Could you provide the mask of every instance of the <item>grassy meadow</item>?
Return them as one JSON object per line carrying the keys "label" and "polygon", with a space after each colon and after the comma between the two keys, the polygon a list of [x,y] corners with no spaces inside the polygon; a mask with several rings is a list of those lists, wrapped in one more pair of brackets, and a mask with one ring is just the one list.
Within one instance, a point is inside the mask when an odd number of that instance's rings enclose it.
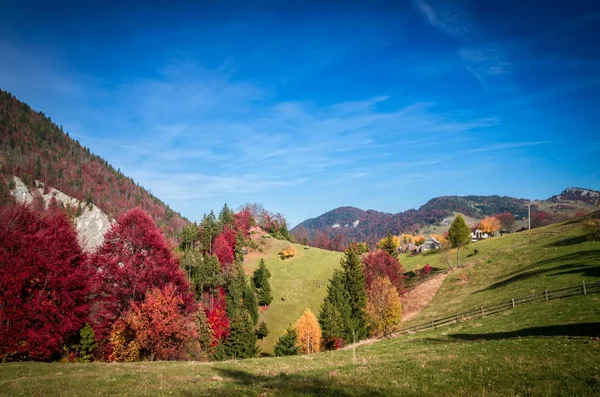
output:
{"label": "grassy meadow", "polygon": [[[266,358],[214,363],[180,362],[143,362],[127,364],[93,363],[89,364],[17,363],[0,364],[0,395],[13,396],[117,396],[303,396],[471,396],[600,396],[600,293],[522,305],[501,313],[411,335],[364,344],[352,349],[283,358]],[[451,271],[433,300],[410,324],[477,307],[483,302],[493,303],[524,295],[600,279],[600,243],[587,241],[580,219],[560,224],[476,243],[462,253],[465,267]],[[269,344],[276,339],[278,331],[297,319],[306,306],[318,312],[331,271],[339,264],[340,254],[297,246],[298,256],[284,262],[275,255],[286,243],[274,240],[265,253],[275,298],[271,307],[263,313],[272,334]],[[438,253],[400,259],[408,270],[426,258],[433,267],[441,260]],[[247,260],[247,271],[251,272],[258,258]],[[480,252],[472,256],[474,247]]]}
{"label": "grassy meadow", "polygon": [[283,334],[288,326],[295,323],[307,307],[317,316],[326,293],[326,287],[334,269],[340,266],[341,253],[314,248],[304,249],[303,245],[295,244],[297,252],[295,257],[283,260],[277,255],[282,249],[288,246],[290,242],[273,239],[268,239],[269,241],[265,244],[264,255],[257,256],[251,255],[244,264],[245,272],[251,276],[254,269],[258,267],[258,260],[263,257],[272,276],[270,282],[274,298],[272,304],[265,310],[260,310],[260,316],[266,323],[270,332],[264,343],[259,340],[258,344],[263,352],[272,353],[275,344],[279,336]]}

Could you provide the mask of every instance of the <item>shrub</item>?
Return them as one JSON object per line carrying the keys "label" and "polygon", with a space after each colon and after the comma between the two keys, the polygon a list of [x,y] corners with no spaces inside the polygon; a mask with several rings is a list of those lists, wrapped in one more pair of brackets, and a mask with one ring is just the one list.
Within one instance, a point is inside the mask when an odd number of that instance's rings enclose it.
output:
{"label": "shrub", "polygon": [[292,257],[296,255],[297,252],[295,247],[294,245],[290,245],[278,253],[282,260],[284,260]]}
{"label": "shrub", "polygon": [[280,336],[274,348],[274,354],[277,356],[284,356],[299,355],[299,350],[297,345],[298,335],[296,329],[289,327],[284,335]]}

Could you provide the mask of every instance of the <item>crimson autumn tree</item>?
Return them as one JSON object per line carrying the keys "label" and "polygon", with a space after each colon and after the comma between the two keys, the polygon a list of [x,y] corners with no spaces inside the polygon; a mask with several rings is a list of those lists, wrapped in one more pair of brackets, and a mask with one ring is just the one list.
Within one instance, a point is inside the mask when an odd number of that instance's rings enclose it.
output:
{"label": "crimson autumn tree", "polygon": [[376,251],[363,256],[363,260],[366,283],[366,287],[369,288],[377,278],[384,276],[388,278],[399,294],[403,292],[404,279],[403,275],[404,271],[399,261],[393,257],[386,251]]}
{"label": "crimson autumn tree", "polygon": [[65,214],[59,208],[52,208],[43,214],[33,212],[29,207],[21,205],[0,209],[0,360],[26,359],[47,360],[59,353],[66,337],[75,333],[83,326],[88,313],[89,305],[87,297],[91,272],[78,243],[76,233]]}
{"label": "crimson autumn tree", "polygon": [[182,306],[187,314],[198,310],[183,271],[180,267],[177,259],[171,251],[165,238],[149,216],[141,208],[136,208],[121,216],[113,227],[106,233],[104,243],[91,258],[91,264],[97,270],[94,282],[95,301],[92,310],[92,323],[99,341],[105,340],[109,334],[113,323],[122,316],[125,311],[130,308],[130,302],[139,303],[144,301],[147,291],[157,288],[162,289],[168,284],[172,284],[182,298]]}

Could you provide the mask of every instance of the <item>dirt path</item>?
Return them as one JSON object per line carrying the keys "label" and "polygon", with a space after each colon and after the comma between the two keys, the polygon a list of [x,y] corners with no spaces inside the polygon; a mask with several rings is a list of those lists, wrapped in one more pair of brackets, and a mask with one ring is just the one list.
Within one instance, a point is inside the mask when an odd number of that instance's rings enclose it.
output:
{"label": "dirt path", "polygon": [[444,272],[434,276],[410,289],[408,292],[401,297],[402,307],[402,323],[410,320],[417,316],[429,303],[433,298],[442,284],[448,273]]}

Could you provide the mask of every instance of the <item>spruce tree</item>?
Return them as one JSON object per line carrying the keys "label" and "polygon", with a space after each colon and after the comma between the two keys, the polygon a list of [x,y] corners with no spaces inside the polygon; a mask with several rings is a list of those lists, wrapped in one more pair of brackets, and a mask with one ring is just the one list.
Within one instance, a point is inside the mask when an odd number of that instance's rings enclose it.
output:
{"label": "spruce tree", "polygon": [[299,355],[299,349],[297,345],[298,336],[297,332],[293,327],[289,327],[284,335],[280,336],[274,348],[274,352],[276,356],[284,356]]}
{"label": "spruce tree", "polygon": [[319,323],[321,327],[323,336],[323,340],[326,348],[333,349],[338,342],[343,340],[345,341],[349,340],[346,323],[351,314],[351,310],[348,293],[344,287],[342,275],[339,270],[335,270],[327,288],[327,295],[323,303],[319,317]]}
{"label": "spruce tree", "polygon": [[271,303],[273,298],[271,293],[271,289],[269,279],[271,275],[265,264],[264,259],[259,260],[259,267],[254,271],[252,279],[258,298],[258,305],[262,306],[266,306]]}
{"label": "spruce tree", "polygon": [[202,252],[212,254],[212,243],[214,239],[218,234],[219,230],[215,215],[212,209],[209,214],[204,216],[202,221],[200,225],[199,234],[199,239]]}
{"label": "spruce tree", "polygon": [[226,203],[225,202],[224,206],[219,214],[219,229],[222,230],[225,225],[228,225],[233,226],[235,220],[235,216],[234,212],[230,209]]}
{"label": "spruce tree", "polygon": [[256,345],[256,336],[253,328],[256,323],[253,318],[258,319],[258,308],[253,293],[248,286],[248,282],[243,270],[241,263],[236,261],[227,275],[226,280],[226,296],[227,306],[226,310],[230,323],[230,332],[223,344],[225,355],[229,358],[247,358],[256,356],[258,352]]}
{"label": "spruce tree", "polygon": [[269,332],[269,331],[266,324],[264,320],[262,320],[256,332],[256,337],[264,342],[264,338],[268,336]]}
{"label": "spruce tree", "polygon": [[341,261],[343,283],[349,297],[350,313],[350,317],[346,324],[351,337],[353,343],[368,337],[368,320],[365,312],[366,306],[366,282],[360,255],[357,250],[351,248],[346,251]]}

